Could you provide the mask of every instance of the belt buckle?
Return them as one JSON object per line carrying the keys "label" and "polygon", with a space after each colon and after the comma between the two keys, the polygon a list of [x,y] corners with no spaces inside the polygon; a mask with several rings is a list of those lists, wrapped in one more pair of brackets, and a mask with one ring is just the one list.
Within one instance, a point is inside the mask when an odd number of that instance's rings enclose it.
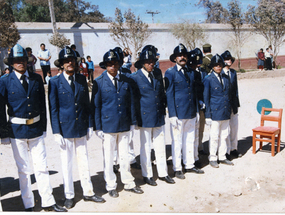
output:
{"label": "belt buckle", "polygon": [[34,118],[26,120],[26,125],[30,125],[34,123]]}

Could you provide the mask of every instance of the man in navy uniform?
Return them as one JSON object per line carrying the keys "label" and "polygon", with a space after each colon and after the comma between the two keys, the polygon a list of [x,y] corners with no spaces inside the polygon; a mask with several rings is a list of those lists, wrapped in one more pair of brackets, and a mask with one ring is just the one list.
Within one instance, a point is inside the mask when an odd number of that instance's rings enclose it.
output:
{"label": "man in navy uniform", "polygon": [[196,93],[198,101],[197,106],[198,106],[199,114],[197,117],[195,125],[195,137],[194,150],[195,166],[199,167],[201,164],[199,161],[199,154],[202,155],[207,155],[204,151],[203,144],[202,142],[205,123],[205,117],[204,113],[205,105],[203,101],[203,93],[204,87],[202,82],[205,77],[207,76],[207,72],[199,66],[202,64],[203,55],[200,49],[198,48],[194,48],[196,49],[190,51],[189,53],[189,57],[187,66],[190,68],[194,71],[195,77]]}
{"label": "man in navy uniform", "polygon": [[134,64],[139,70],[131,75],[131,77],[135,83],[133,86],[135,102],[136,118],[136,124],[140,130],[140,139],[141,145],[140,156],[142,175],[146,183],[152,186],[156,186],[157,184],[153,178],[151,158],[151,144],[153,144],[156,160],[159,179],[167,182],[173,184],[176,182],[168,176],[166,160],[165,143],[165,115],[166,99],[164,90],[162,73],[160,69],[154,67],[156,60],[157,62],[155,47],[151,45],[148,45],[143,48],[138,61]]}
{"label": "man in navy uniform", "polygon": [[210,67],[212,68],[212,72],[204,79],[204,92],[203,94],[206,107],[205,116],[207,125],[211,125],[210,134],[210,142],[209,147],[210,151],[209,160],[210,165],[215,168],[219,168],[218,159],[222,164],[233,165],[233,163],[226,158],[227,146],[226,140],[228,136],[229,122],[231,112],[230,95],[230,82],[228,76],[224,73],[222,69],[224,66],[224,60],[220,55],[216,54],[216,55],[212,57]]}
{"label": "man in navy uniform", "polygon": [[230,68],[233,63],[234,63],[235,59],[228,50],[221,55],[223,58],[225,63],[225,67],[223,69],[226,75],[228,75],[230,80],[231,96],[231,115],[229,125],[230,130],[229,133],[227,140],[227,155],[230,155],[236,158],[241,157],[243,157],[241,153],[237,151],[238,143],[238,107],[240,107],[238,91],[237,76],[236,72],[235,70]]}
{"label": "man in navy uniform", "polygon": [[75,149],[77,157],[78,168],[81,184],[83,191],[83,197],[84,201],[91,201],[101,203],[106,202],[103,198],[96,195],[94,193],[89,171],[87,144],[87,140],[91,137],[93,130],[93,122],[91,118],[90,108],[89,93],[86,78],[80,74],[75,74],[75,66],[77,57],[75,52],[69,47],[67,46],[59,52],[59,58],[55,64],[62,66],[64,70],[63,73],[50,79],[49,86],[49,106],[52,130],[56,141],[59,144],[61,157],[65,198],[64,206],[71,209],[74,205],[74,189],[72,168],[74,149]]}
{"label": "man in navy uniform", "polygon": [[134,192],[132,193],[141,194],[144,192],[140,188],[135,185],[134,178],[131,173],[130,168],[130,162],[128,158],[129,145],[132,131],[134,128],[133,121],[134,123],[134,110],[130,81],[133,81],[123,74],[119,74],[118,71],[120,67],[120,59],[117,53],[113,50],[109,50],[103,57],[103,61],[98,65],[102,68],[107,70],[93,82],[92,99],[91,101],[94,108],[94,117],[96,132],[99,137],[103,140],[104,168],[104,178],[106,182],[106,189],[111,197],[117,198],[119,195],[116,189],[117,185],[116,180],[116,176],[113,170],[113,165],[115,150],[117,148],[120,165],[120,172],[125,191]]}
{"label": "man in navy uniform", "polygon": [[[8,57],[3,61],[8,65],[13,67],[13,72],[6,76],[0,79],[1,106],[0,111],[1,121],[0,125],[1,137],[1,142],[5,144],[11,144],[15,161],[18,169],[21,193],[24,205],[26,211],[34,211],[34,196],[32,191],[30,173],[31,175],[31,167],[29,155],[29,150],[33,160],[33,164],[35,176],[41,198],[42,207],[47,211],[66,212],[66,210],[56,204],[52,193],[47,166],[46,155],[46,150],[44,140],[47,122],[46,119],[46,112],[45,93],[43,83],[41,76],[35,73],[28,73],[27,68],[28,57],[26,51],[20,45],[16,44],[12,49]],[[8,112],[9,118],[7,123],[6,114],[4,103],[8,106]]]}
{"label": "man in navy uniform", "polygon": [[194,71],[188,69],[186,65],[188,58],[188,53],[186,47],[182,44],[180,44],[174,48],[173,54],[170,56],[170,60],[176,64],[175,66],[168,69],[165,73],[165,84],[169,117],[171,125],[172,147],[172,153],[173,169],[177,178],[181,179],[185,179],[182,169],[181,159],[183,159],[183,163],[185,166],[185,172],[204,173],[204,171],[195,167],[194,153],[195,125],[197,109],[197,101],[195,79],[194,75],[195,75]]}

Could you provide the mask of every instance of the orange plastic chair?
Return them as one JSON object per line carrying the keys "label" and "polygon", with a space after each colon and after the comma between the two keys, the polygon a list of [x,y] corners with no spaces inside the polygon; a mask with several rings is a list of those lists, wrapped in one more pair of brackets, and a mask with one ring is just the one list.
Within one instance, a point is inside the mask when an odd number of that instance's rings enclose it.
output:
{"label": "orange plastic chair", "polygon": [[[253,154],[257,153],[256,152],[256,141],[260,141],[260,145],[259,149],[262,150],[262,142],[270,142],[271,144],[271,155],[274,156],[275,154],[275,140],[277,140],[277,152],[280,152],[281,129],[281,125],[282,113],[283,109],[267,108],[263,107],[262,109],[261,116],[261,122],[260,126],[253,129],[252,128],[253,134],[252,142],[253,150]],[[273,121],[278,122],[278,127],[276,127],[264,126],[264,121]],[[278,112],[278,116],[266,115],[265,116],[265,111]],[[256,137],[256,135],[259,135],[259,138]]]}

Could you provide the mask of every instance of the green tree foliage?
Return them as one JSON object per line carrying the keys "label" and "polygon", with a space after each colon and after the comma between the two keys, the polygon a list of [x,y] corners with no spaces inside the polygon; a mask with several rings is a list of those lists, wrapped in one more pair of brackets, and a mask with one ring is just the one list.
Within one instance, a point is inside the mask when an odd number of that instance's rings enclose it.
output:
{"label": "green tree foliage", "polygon": [[8,3],[4,0],[0,0],[0,47],[3,48],[8,48],[14,46],[20,38],[20,36],[16,26],[15,25],[15,21],[13,16],[12,9]]}
{"label": "green tree foliage", "polygon": [[284,42],[285,28],[285,0],[259,0],[257,7],[249,5],[246,15],[247,19],[249,23],[253,26],[257,33],[265,37],[269,44],[273,45],[274,57],[274,62],[278,54],[281,46]]}
{"label": "green tree foliage", "polygon": [[184,45],[191,50],[192,50],[204,43],[206,39],[206,35],[203,28],[198,24],[196,23],[194,23],[189,20],[185,20],[181,23],[176,24],[172,24],[171,31],[175,38],[181,41]]}
{"label": "green tree foliage", "polygon": [[135,51],[134,53],[138,54],[138,52],[143,46],[145,42],[148,38],[150,36],[151,32],[148,28],[148,24],[142,22],[142,21],[139,16],[137,18],[135,15],[131,10],[125,11],[124,16],[122,14],[120,9],[116,7],[115,13],[115,17],[116,17],[114,21],[110,23],[109,27],[110,33],[111,31],[111,36],[118,45],[124,48],[128,48],[133,47]]}
{"label": "green tree foliage", "polygon": [[[92,5],[88,2],[81,0],[54,0],[54,6],[56,21],[59,22],[109,22],[111,18],[107,18],[99,11],[99,7],[96,5]],[[38,1],[30,0],[8,0],[13,10],[13,13],[15,17],[15,21],[22,22],[50,22],[51,19],[49,10],[48,1],[46,0],[36,0]]]}

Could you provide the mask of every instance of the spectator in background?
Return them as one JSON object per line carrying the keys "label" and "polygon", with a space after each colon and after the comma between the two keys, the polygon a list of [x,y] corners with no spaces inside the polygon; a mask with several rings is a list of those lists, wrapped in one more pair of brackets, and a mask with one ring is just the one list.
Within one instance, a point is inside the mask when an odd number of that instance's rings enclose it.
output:
{"label": "spectator in background", "polygon": [[27,53],[29,58],[32,58],[32,61],[28,62],[27,67],[28,72],[32,73],[35,72],[35,65],[37,61],[37,59],[32,53],[32,49],[29,47],[27,47],[26,50]]}
{"label": "spectator in background", "polygon": [[45,84],[46,84],[45,80],[45,76],[46,77],[48,72],[51,72],[50,67],[50,63],[51,55],[49,51],[45,48],[45,44],[43,42],[40,46],[41,49],[38,51],[37,56],[40,60],[40,64],[43,74],[43,76]]}
{"label": "spectator in background", "polygon": [[89,56],[87,56],[87,62],[86,62],[88,66],[88,80],[91,84],[93,81],[93,76],[94,68],[94,64],[92,60],[91,62],[91,57]]}
{"label": "spectator in background", "polygon": [[88,66],[85,60],[85,58],[81,58],[80,69],[80,73],[86,77],[88,80]]}
{"label": "spectator in background", "polygon": [[264,67],[265,56],[262,47],[258,53],[258,69],[261,71],[263,71]]}
{"label": "spectator in background", "polygon": [[265,54],[265,60],[266,66],[266,70],[272,70],[272,66],[271,57],[269,50],[269,48],[267,48]]}
{"label": "spectator in background", "polygon": [[273,59],[274,53],[272,49],[272,45],[269,45],[268,49],[269,49],[270,56],[271,60],[271,67],[272,65],[271,69],[272,68],[276,67],[274,65]]}
{"label": "spectator in background", "polygon": [[129,69],[129,71],[132,65],[131,61],[132,59],[132,53],[130,49],[126,48],[125,48],[123,52],[124,54],[124,58],[123,60],[124,62],[122,67],[125,68]]}
{"label": "spectator in background", "polygon": [[73,45],[71,45],[71,49],[75,52],[77,57],[80,57],[80,54],[76,51],[76,47],[73,43]]}

